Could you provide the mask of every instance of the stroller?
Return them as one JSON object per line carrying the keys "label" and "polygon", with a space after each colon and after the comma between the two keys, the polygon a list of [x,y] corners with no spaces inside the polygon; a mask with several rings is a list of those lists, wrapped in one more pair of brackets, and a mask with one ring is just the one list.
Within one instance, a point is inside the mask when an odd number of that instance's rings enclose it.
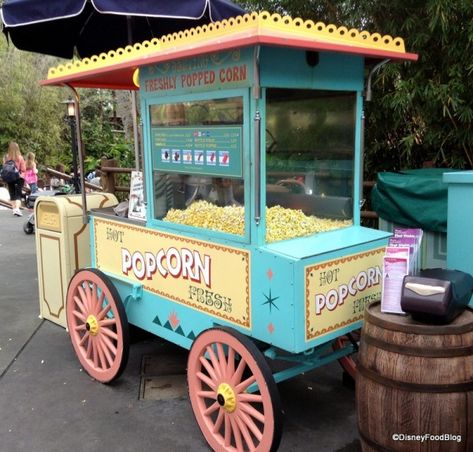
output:
{"label": "stroller", "polygon": [[[34,204],[39,196],[52,196],[65,195],[74,193],[74,185],[64,185],[57,188],[40,191],[30,194],[26,198],[25,203],[26,207],[30,209],[34,209]],[[35,233],[35,219],[34,210],[28,215],[28,217],[26,221],[23,226],[24,233],[28,235]]]}

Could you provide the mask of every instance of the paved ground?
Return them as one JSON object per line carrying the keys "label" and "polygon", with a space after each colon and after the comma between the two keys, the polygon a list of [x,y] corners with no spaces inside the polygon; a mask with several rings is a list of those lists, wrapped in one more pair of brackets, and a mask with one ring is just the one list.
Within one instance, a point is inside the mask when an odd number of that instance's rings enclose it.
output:
{"label": "paved ground", "polygon": [[[122,377],[113,385],[103,385],[94,381],[80,368],[65,330],[49,321],[38,319],[39,309],[34,237],[25,235],[21,227],[26,219],[13,217],[10,211],[0,209],[0,452],[127,451],[153,452],[160,451],[209,451],[194,420],[192,411],[185,392],[185,352],[154,338],[138,341],[132,345],[129,363]],[[358,452],[360,448],[356,426],[353,389],[342,385],[342,372],[336,363],[280,384],[279,388],[286,416],[280,451],[343,452]],[[140,397],[143,356],[148,362],[163,362],[173,359],[178,354],[178,361],[173,362],[175,376],[166,386],[150,388],[148,400]]]}

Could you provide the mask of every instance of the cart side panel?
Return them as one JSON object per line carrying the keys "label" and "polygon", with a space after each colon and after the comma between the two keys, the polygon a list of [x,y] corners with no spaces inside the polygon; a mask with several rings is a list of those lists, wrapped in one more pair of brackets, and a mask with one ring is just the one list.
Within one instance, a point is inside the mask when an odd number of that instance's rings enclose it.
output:
{"label": "cart side panel", "polygon": [[252,317],[253,321],[252,336],[259,340],[290,352],[294,351],[296,334],[295,329],[295,268],[296,260],[287,258],[260,248],[254,251],[252,273]]}
{"label": "cart side panel", "polygon": [[297,265],[297,286],[300,290],[296,297],[297,302],[296,309],[297,316],[296,321],[296,351],[303,351],[336,338],[349,332],[361,327],[365,305],[380,299],[382,284],[382,262],[388,237],[377,231],[359,227],[353,227],[354,234],[366,237],[357,239],[358,243],[346,244],[341,247],[333,246],[333,250],[300,260]]}
{"label": "cart side panel", "polygon": [[124,300],[128,323],[185,348],[190,349],[195,337],[201,332],[215,325],[214,319],[206,313],[202,313],[145,290],[144,289],[137,299],[131,295],[134,288],[133,283],[129,280],[118,279],[114,274],[107,273],[112,280],[115,286]]}
{"label": "cart side panel", "polygon": [[[93,217],[93,238],[94,266],[111,276],[124,302],[131,323],[169,339],[168,335],[159,334],[160,328],[192,339],[194,335],[215,324],[226,324],[250,334],[253,323],[250,298],[251,276],[251,254],[249,250],[167,233],[109,218]],[[184,346],[181,340],[171,340]],[[187,326],[183,332],[184,319]]]}

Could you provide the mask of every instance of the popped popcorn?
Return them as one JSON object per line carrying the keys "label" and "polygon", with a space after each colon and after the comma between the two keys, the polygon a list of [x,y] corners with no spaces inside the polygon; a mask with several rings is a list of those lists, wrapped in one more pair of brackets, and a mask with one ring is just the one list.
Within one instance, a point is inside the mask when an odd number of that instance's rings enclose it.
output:
{"label": "popped popcorn", "polygon": [[[301,210],[289,209],[278,206],[266,208],[266,220],[267,224],[266,239],[267,243],[310,235],[352,225],[352,220],[334,220],[305,215]],[[198,201],[193,203],[186,210],[170,209],[163,220],[171,222],[239,235],[244,235],[244,206],[230,206],[220,207],[206,201]]]}

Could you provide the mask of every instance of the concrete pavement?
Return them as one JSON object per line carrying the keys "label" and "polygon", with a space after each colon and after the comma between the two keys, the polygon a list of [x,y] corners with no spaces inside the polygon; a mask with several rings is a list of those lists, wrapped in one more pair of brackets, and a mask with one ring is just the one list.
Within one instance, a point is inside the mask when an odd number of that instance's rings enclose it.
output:
{"label": "concrete pavement", "polygon": [[[53,452],[138,451],[142,452],[171,451],[209,451],[196,423],[186,393],[178,388],[185,388],[185,352],[152,336],[132,344],[129,361],[124,373],[117,381],[109,385],[99,384],[82,371],[75,356],[66,331],[53,323],[38,318],[39,308],[35,253],[35,237],[25,235],[21,227],[26,218],[13,217],[9,210],[0,210],[0,452]],[[361,451],[356,425],[354,389],[342,385],[342,373],[337,362],[278,385],[285,412],[284,434],[279,451],[356,452]],[[179,360],[175,365],[180,368],[173,381],[177,391],[169,391],[169,395],[158,400],[140,397],[143,372],[143,356],[160,363],[177,355]]]}

